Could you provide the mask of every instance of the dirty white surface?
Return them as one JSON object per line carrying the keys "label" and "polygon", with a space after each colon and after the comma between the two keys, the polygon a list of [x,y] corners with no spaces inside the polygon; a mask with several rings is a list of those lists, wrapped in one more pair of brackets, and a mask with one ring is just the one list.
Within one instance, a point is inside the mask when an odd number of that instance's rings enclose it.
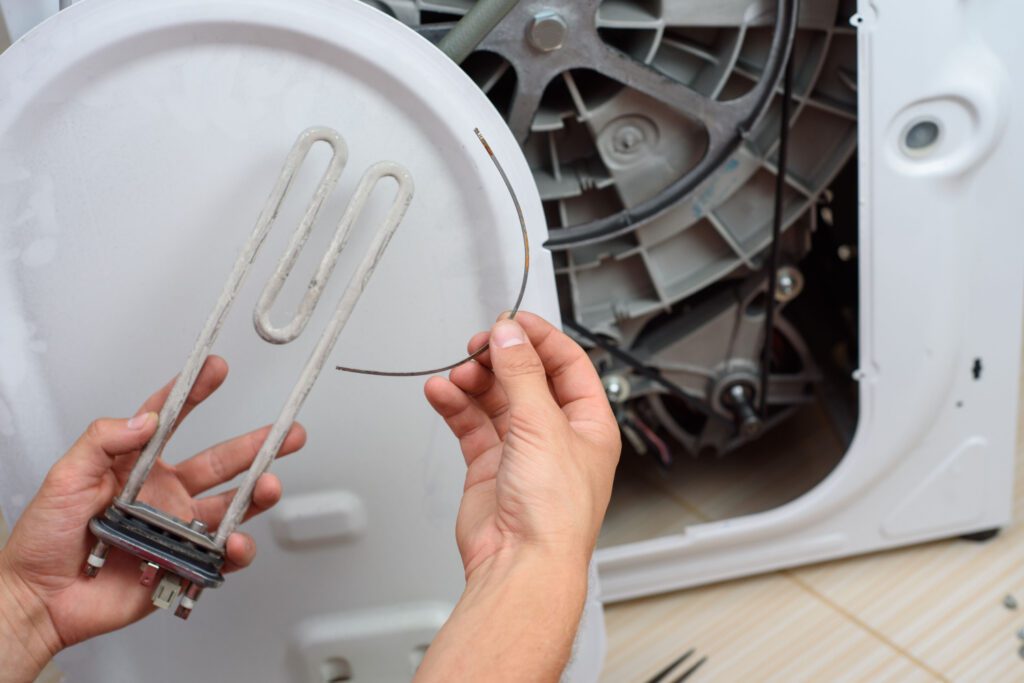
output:
{"label": "dirty white surface", "polygon": [[[45,21],[0,57],[0,447],[3,453],[0,502],[9,521],[15,519],[49,466],[95,416],[130,415],[144,398],[178,371],[298,132],[311,125],[332,126],[347,139],[351,156],[341,181],[280,299],[276,320],[287,320],[360,174],[373,162],[388,158],[406,165],[417,184],[412,206],[328,363],[391,369],[433,367],[458,359],[468,338],[514,301],[523,252],[515,210],[472,129],[479,125],[504,165],[524,207],[533,245],[531,281],[523,306],[557,321],[558,312],[541,208],[528,167],[500,117],[461,71],[404,27],[353,0],[196,0],[164,1],[90,0]],[[421,397],[422,380],[349,376],[327,369],[298,416],[310,433],[304,452],[274,466],[289,496],[314,493],[358,496],[367,515],[361,533],[293,548],[276,545],[265,519],[247,525],[262,549],[254,566],[206,594],[187,624],[168,614],[70,651],[62,663],[72,681],[293,680],[303,668],[291,644],[303,621],[358,610],[456,599],[463,584],[452,532],[465,469],[455,443]],[[273,420],[390,197],[375,196],[305,335],[280,348],[261,341],[251,327],[252,308],[327,158],[322,149],[303,170],[215,348],[233,367],[227,383],[173,438],[165,455],[174,462],[212,443]],[[596,677],[603,637],[598,607],[578,658],[579,681]]]}

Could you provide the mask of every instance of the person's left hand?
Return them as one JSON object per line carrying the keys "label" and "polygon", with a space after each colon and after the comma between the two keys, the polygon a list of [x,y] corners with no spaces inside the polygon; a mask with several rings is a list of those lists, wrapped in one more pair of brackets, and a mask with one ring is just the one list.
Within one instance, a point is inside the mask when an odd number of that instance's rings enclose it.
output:
{"label": "person's left hand", "polygon": [[[152,612],[151,589],[139,584],[139,560],[112,548],[103,569],[94,580],[83,575],[83,567],[94,540],[87,528],[90,519],[102,513],[123,486],[140,451],[157,427],[157,413],[170,391],[173,381],[148,399],[133,419],[97,419],[49,472],[43,484],[18,521],[0,555],[0,592],[7,590],[28,614],[43,607],[42,624],[35,624],[51,652],[131,623]],[[199,497],[204,492],[227,481],[248,468],[270,429],[265,427],[211,447],[174,466],[158,458],[141,492],[140,500],[180,518],[203,520],[211,530],[217,528],[235,491]],[[223,384],[229,370],[224,359],[211,355],[200,372],[178,422]],[[255,543],[249,535],[236,532],[227,540],[225,572],[249,565],[255,556]],[[264,474],[258,481],[247,518],[273,506],[281,497],[281,483],[274,474]],[[290,454],[305,445],[305,429],[295,423],[283,443],[280,455]]]}

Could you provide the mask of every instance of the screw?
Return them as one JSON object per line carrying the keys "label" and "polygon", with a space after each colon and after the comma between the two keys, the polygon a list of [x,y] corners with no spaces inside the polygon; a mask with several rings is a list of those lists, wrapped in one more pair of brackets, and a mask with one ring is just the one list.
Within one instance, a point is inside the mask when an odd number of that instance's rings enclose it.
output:
{"label": "screw", "polygon": [[781,294],[786,295],[792,292],[796,284],[791,274],[784,272],[780,274],[778,281],[778,287]]}
{"label": "screw", "polygon": [[793,300],[802,292],[803,282],[802,274],[792,266],[786,266],[779,269],[776,278],[776,284],[775,297],[777,301],[786,302]]}
{"label": "screw", "polygon": [[529,28],[528,37],[531,44],[537,49],[543,52],[550,52],[562,48],[567,32],[567,25],[564,19],[556,12],[549,10],[545,10],[536,13]]}
{"label": "screw", "polygon": [[834,216],[833,212],[831,208],[826,206],[821,208],[819,213],[821,218],[822,222],[829,226],[834,226]]}
{"label": "screw", "polygon": [[175,613],[176,616],[184,620],[188,619],[202,591],[202,587],[194,583],[189,585],[180,601]]}
{"label": "screw", "polygon": [[1007,594],[1003,599],[1003,604],[1007,609],[1014,610],[1018,608],[1018,603],[1015,597],[1011,594]]}
{"label": "screw", "polygon": [[628,397],[630,393],[630,387],[628,381],[624,377],[617,375],[609,375],[604,378],[603,382],[607,397],[612,403],[620,403],[625,401]]}
{"label": "screw", "polygon": [[192,530],[197,531],[201,533],[205,533],[207,529],[206,523],[198,519],[194,519],[190,522],[189,526]]}
{"label": "screw", "polygon": [[84,570],[85,575],[90,578],[95,578],[105,563],[106,558],[109,551],[109,546],[102,541],[97,541],[92,550],[87,560]]}

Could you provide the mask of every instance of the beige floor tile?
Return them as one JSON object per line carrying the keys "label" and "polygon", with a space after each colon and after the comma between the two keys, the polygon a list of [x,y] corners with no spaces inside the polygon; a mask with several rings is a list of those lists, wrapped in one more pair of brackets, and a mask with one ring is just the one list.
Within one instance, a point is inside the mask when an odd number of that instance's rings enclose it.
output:
{"label": "beige floor tile", "polygon": [[[1024,441],[1018,440],[1015,492],[1015,522],[995,539],[985,543],[951,540],[794,570],[791,575],[839,609],[854,616],[887,639],[932,668],[957,681],[1024,681],[1024,662],[1017,652],[1024,643],[1015,636],[1024,625],[1024,608],[1009,610],[1001,604],[1005,595],[1012,594],[1024,605],[1024,481]],[[1024,426],[1024,406],[1022,402],[1020,425]]]}
{"label": "beige floor tile", "polygon": [[831,428],[823,411],[816,405],[809,405],[787,422],[771,432],[759,441],[720,458],[709,457],[693,458],[680,455],[671,471],[663,472],[651,467],[645,469],[650,480],[693,509],[705,520],[714,520],[750,514],[777,507],[810,490],[832,470],[841,457],[844,449]]}
{"label": "beige floor tile", "polygon": [[1009,610],[1001,603],[1007,592],[1024,597],[1024,533],[1019,525],[998,539],[982,544],[960,541],[949,541],[792,571],[793,575],[821,597],[861,621],[899,647],[954,680],[1024,680],[1024,664],[1016,650],[1023,644],[1014,633],[1024,625],[1022,610]]}
{"label": "beige floor tile", "polygon": [[898,650],[820,600],[784,574],[773,574],[759,577],[613,605],[606,609],[609,638],[609,651],[602,680],[610,683],[645,681],[690,647],[709,659],[693,680],[720,681],[775,681],[794,683],[802,681],[933,681],[939,678],[905,657]]}
{"label": "beige floor tile", "polygon": [[664,491],[652,485],[645,479],[640,467],[627,462],[621,466],[616,478],[615,488],[616,492],[610,504],[598,543],[599,547],[613,546],[683,532],[687,526],[703,521],[701,516]]}
{"label": "beige floor tile", "polygon": [[841,456],[842,448],[819,408],[809,405],[789,423],[767,435],[759,447],[747,447],[722,458],[704,457],[697,459],[682,455],[668,472],[652,464],[649,457],[625,451],[616,476],[615,488],[598,544],[601,548],[683,532],[689,525],[767,510],[794,499],[811,488],[828,474]]}

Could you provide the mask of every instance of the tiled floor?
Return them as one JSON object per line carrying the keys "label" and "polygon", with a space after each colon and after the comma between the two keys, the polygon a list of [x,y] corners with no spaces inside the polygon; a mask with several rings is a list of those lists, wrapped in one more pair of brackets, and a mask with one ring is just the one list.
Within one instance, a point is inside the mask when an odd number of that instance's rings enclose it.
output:
{"label": "tiled floor", "polygon": [[[1024,439],[1018,436],[1015,522],[995,539],[981,544],[957,539],[802,568],[608,606],[606,610],[609,646],[603,680],[612,683],[644,682],[692,646],[709,661],[687,681],[778,681],[787,683],[827,681],[1024,681],[1024,658],[1018,652],[1024,642],[1015,635],[1024,625],[1024,452]],[[675,530],[673,519],[696,520],[734,515],[751,501],[734,500],[720,487],[704,486],[698,491],[687,491],[682,478],[659,482],[656,496],[634,481],[619,507],[644,497],[655,501],[648,537]],[[628,534],[625,515],[618,515],[601,539],[611,545]],[[1002,605],[1007,593],[1017,596],[1023,605],[1014,611]],[[754,465],[757,476],[774,476],[769,465]],[[676,503],[673,511],[663,494]],[[1019,424],[1024,426],[1024,403]],[[729,476],[746,476],[741,470]]]}

